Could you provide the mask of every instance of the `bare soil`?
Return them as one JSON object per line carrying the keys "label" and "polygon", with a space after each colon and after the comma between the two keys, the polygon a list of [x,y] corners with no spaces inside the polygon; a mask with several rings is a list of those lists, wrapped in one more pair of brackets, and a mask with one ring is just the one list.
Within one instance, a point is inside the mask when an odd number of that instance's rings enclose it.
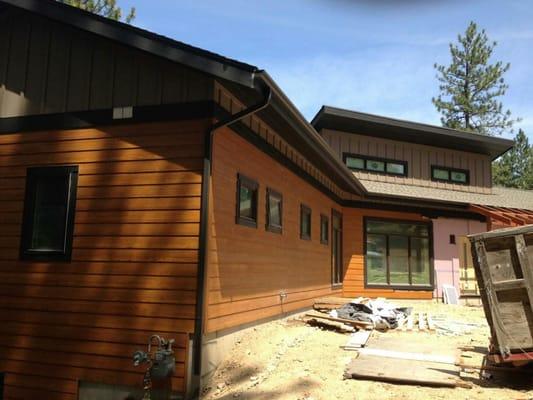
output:
{"label": "bare soil", "polygon": [[[468,370],[460,374],[463,380],[472,382],[474,388],[438,388],[393,384],[365,380],[343,379],[344,369],[354,356],[354,352],[340,349],[347,342],[349,335],[308,326],[296,316],[260,325],[247,331],[235,345],[231,352],[217,370],[211,382],[204,388],[202,398],[206,400],[233,399],[328,400],[332,399],[383,400],[420,400],[425,399],[482,400],[495,399],[518,400],[533,399],[533,375],[499,373],[488,380],[482,378],[477,370]],[[469,306],[450,306],[430,301],[396,301],[397,306],[412,306],[415,312],[429,312],[437,318],[445,318],[445,323],[460,322],[469,330],[458,335],[439,333],[390,331],[383,333],[373,331],[373,335],[393,335],[408,342],[433,343],[437,353],[439,347],[458,346],[473,346],[475,350],[463,353],[467,364],[480,365],[489,342],[489,330],[481,307]],[[394,362],[391,358],[383,362]]]}

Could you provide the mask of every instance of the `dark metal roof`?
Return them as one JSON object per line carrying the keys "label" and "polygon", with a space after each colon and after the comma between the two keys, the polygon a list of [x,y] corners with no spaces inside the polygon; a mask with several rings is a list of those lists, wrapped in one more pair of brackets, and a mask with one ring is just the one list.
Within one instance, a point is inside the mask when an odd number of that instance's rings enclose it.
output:
{"label": "dark metal roof", "polygon": [[86,11],[51,0],[0,0],[0,4],[4,3],[42,16],[98,35],[126,45],[199,70],[214,76],[236,82],[249,87],[253,87],[255,73],[259,71],[257,67],[216,54],[131,25],[102,17]]}
{"label": "dark metal roof", "polygon": [[328,129],[414,143],[440,147],[489,155],[493,160],[512,148],[515,143],[511,140],[425,124],[401,120],[359,112],[327,106],[323,106],[313,119],[311,123],[317,130]]}

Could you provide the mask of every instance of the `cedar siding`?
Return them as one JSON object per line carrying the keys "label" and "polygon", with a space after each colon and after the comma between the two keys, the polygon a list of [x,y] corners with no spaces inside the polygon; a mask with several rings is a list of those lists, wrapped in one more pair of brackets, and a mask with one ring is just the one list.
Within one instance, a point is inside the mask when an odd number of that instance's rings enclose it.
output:
{"label": "cedar siding", "polygon": [[[176,339],[177,370],[172,380],[173,390],[184,393],[189,337],[194,330],[199,242],[199,226],[204,143],[204,135],[210,124],[210,120],[139,124],[77,130],[0,134],[0,239],[0,371],[6,372],[4,398],[77,399],[78,380],[141,387],[144,368],[133,367],[131,356],[134,350],[145,347],[148,337],[155,332]],[[79,175],[72,258],[72,262],[43,262],[18,260],[26,171],[29,166],[79,165]]]}
{"label": "cedar siding", "polygon": [[355,208],[343,208],[343,214],[344,222],[343,226],[344,266],[343,296],[352,298],[360,296],[375,297],[381,297],[401,299],[432,299],[432,290],[403,290],[383,288],[365,288],[365,284],[364,225],[363,223],[364,217],[373,217],[381,219],[386,219],[410,221],[423,221],[428,222],[429,220],[418,214],[402,212],[361,209]]}
{"label": "cedar siding", "polygon": [[[320,243],[320,214],[331,216],[331,209],[340,209],[335,202],[231,130],[226,128],[215,135],[212,183],[212,197],[210,203],[210,229],[208,263],[206,331],[213,332],[310,306],[314,298],[333,294],[340,295],[342,291],[331,289],[331,247]],[[236,196],[237,174],[243,174],[259,183],[257,228],[236,224]],[[266,227],[266,191],[268,187],[283,195],[283,225],[281,234],[268,231]],[[312,223],[311,240],[300,240],[300,207],[302,203],[312,209]],[[286,293],[286,297],[282,299],[279,293]]]}

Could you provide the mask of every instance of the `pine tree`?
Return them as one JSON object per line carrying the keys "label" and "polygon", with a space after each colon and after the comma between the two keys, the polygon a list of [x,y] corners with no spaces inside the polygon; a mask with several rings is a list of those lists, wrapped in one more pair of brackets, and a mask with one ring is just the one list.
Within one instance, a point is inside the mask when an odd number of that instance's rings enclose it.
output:
{"label": "pine tree", "polygon": [[493,183],[496,185],[524,189],[533,189],[533,149],[530,145],[527,137],[521,128],[515,138],[515,146],[496,161],[493,164]]}
{"label": "pine tree", "polygon": [[[67,4],[111,19],[119,21],[122,20],[122,9],[118,7],[115,0],[56,0],[62,3]],[[129,12],[123,20],[127,23],[131,23],[134,19],[136,15],[136,9],[132,7]]]}
{"label": "pine tree", "polygon": [[509,110],[504,111],[499,98],[504,95],[508,87],[504,80],[503,75],[510,67],[509,63],[505,64],[499,61],[490,65],[489,60],[497,43],[490,42],[484,30],[478,31],[477,25],[472,21],[463,36],[458,34],[458,44],[450,43],[451,62],[449,66],[435,64],[440,92],[439,96],[431,100],[442,115],[441,120],[443,126],[490,135],[500,134],[511,129],[516,120],[511,119],[511,114]]}

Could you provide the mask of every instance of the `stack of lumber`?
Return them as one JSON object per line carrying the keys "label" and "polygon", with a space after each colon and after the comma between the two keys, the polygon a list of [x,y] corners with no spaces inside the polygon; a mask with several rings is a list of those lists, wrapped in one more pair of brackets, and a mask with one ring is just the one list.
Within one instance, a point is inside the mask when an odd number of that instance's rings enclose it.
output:
{"label": "stack of lumber", "polygon": [[310,311],[305,314],[304,319],[310,325],[327,327],[344,332],[353,332],[357,329],[373,329],[373,324],[371,323],[346,319],[333,317],[325,313],[320,312],[316,311]]}

